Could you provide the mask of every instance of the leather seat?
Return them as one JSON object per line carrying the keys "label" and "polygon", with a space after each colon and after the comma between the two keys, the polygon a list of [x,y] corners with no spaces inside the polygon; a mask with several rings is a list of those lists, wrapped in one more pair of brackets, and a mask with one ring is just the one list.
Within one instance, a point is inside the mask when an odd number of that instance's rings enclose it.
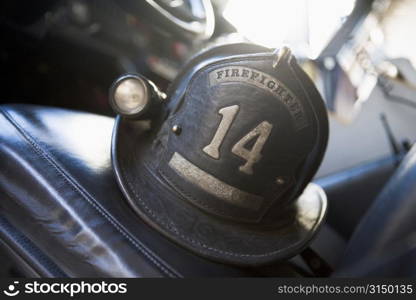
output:
{"label": "leather seat", "polygon": [[31,276],[110,277],[173,277],[196,276],[256,276],[266,274],[276,276],[299,276],[291,262],[277,264],[271,268],[246,269],[214,263],[192,254],[168,240],[145,224],[128,206],[116,183],[110,162],[110,147],[113,122],[112,118],[61,109],[27,105],[5,105],[0,107],[0,237],[4,247],[8,249]]}
{"label": "leather seat", "polygon": [[416,144],[407,154],[394,174],[378,196],[356,229],[348,245],[346,253],[337,276],[403,277],[416,276],[416,225],[415,221],[416,211]]}

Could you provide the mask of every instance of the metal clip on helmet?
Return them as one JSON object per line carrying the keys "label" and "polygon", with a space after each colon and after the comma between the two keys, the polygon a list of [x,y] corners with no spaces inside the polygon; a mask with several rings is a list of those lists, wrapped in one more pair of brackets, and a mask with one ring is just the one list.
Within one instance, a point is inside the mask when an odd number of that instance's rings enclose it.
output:
{"label": "metal clip on helmet", "polygon": [[[258,265],[288,258],[297,254],[307,246],[322,222],[326,209],[326,197],[321,188],[309,183],[320,164],[326,147],[328,135],[328,120],[323,100],[311,81],[300,67],[286,47],[274,52],[250,44],[240,44],[217,47],[195,57],[172,85],[165,101],[155,86],[142,77],[124,76],[114,85],[110,95],[116,111],[121,114],[116,119],[112,143],[112,160],[118,183],[131,206],[148,224],[178,244],[197,254],[215,261],[238,265]],[[149,114],[149,107],[157,107],[157,113]],[[126,86],[134,96],[122,93]],[[128,84],[123,80],[133,80]]]}

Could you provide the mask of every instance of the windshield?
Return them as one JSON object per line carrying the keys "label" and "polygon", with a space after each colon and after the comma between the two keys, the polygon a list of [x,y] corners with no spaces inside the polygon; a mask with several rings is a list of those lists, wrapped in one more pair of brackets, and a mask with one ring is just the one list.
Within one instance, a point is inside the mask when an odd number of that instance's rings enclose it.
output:
{"label": "windshield", "polygon": [[315,59],[352,11],[356,0],[345,0],[341,1],[325,0],[260,0],[252,1],[230,0],[224,4],[223,15],[237,30],[241,34],[251,41],[272,48],[279,47],[284,44],[288,44],[297,55]]}

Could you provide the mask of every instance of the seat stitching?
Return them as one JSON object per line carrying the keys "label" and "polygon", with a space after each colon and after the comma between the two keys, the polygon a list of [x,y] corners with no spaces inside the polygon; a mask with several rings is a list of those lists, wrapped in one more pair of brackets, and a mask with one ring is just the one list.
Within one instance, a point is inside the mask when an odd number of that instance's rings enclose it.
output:
{"label": "seat stitching", "polygon": [[138,241],[131,237],[130,234],[123,230],[122,225],[117,222],[109,213],[96,202],[96,200],[80,187],[78,185],[70,175],[62,169],[59,165],[39,144],[32,136],[23,129],[11,115],[2,108],[0,108],[0,111],[9,122],[19,131],[26,141],[30,144],[37,154],[41,156],[54,168],[58,175],[62,177],[70,186],[73,190],[86,199],[88,203],[106,219],[110,222],[110,224],[130,242],[134,246],[162,271],[164,273],[170,277],[181,277],[175,270],[169,270],[171,266],[163,266],[163,262],[159,262],[157,257]]}

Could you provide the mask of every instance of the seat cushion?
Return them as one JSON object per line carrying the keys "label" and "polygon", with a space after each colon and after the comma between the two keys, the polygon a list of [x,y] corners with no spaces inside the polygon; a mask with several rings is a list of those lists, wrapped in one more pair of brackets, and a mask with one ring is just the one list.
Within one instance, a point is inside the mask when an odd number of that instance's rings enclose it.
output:
{"label": "seat cushion", "polygon": [[[0,192],[1,199],[0,216],[28,242],[34,246],[23,248],[20,241],[11,234],[2,234],[8,227],[0,232],[1,239],[41,276],[62,276],[81,277],[92,276],[115,277],[172,277],[195,276],[251,276],[258,274],[259,270],[245,269],[214,263],[193,254],[171,242],[149,227],[136,215],[128,205],[118,187],[111,167],[110,152],[111,135],[114,120],[108,117],[54,108],[26,105],[7,105],[0,107]],[[274,268],[273,275],[292,276],[294,271],[286,265]],[[43,265],[38,261],[41,254]],[[36,249],[37,256],[32,249]]]}
{"label": "seat cushion", "polygon": [[342,263],[342,267],[338,273],[339,276],[403,277],[416,276],[416,225],[415,221],[416,209],[416,144],[406,155],[399,167],[378,196],[361,221],[350,240]]}

